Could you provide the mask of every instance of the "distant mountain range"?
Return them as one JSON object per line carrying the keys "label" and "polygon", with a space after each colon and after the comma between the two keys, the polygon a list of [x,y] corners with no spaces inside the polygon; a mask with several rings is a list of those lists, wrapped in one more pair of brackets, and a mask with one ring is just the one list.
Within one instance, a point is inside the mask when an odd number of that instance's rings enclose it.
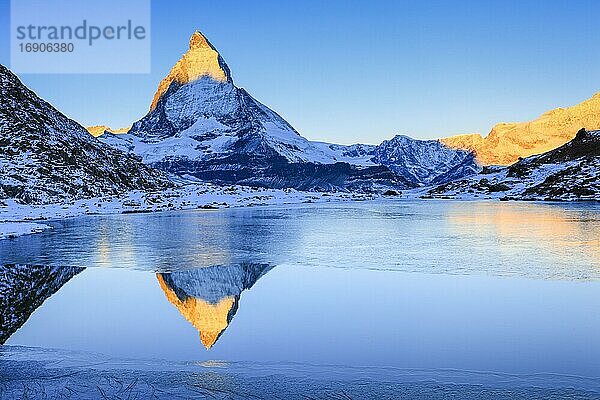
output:
{"label": "distant mountain range", "polygon": [[[278,114],[255,99],[245,90],[235,85],[229,68],[215,47],[198,31],[190,37],[189,48],[159,85],[147,115],[127,129],[114,130],[102,125],[85,129],[59,112],[28,89],[6,67],[0,66],[0,199],[12,198],[24,203],[46,203],[117,194],[132,190],[162,190],[184,180],[199,180],[217,183],[304,190],[390,193],[430,186],[428,197],[457,196],[461,193],[504,193],[503,197],[557,197],[563,199],[596,198],[598,152],[595,134],[583,131],[574,139],[576,132],[583,126],[589,129],[600,129],[600,94],[574,107],[554,110],[529,123],[498,124],[486,138],[476,135],[462,135],[439,140],[418,140],[399,135],[378,145],[343,145],[311,141],[303,137]],[[552,151],[568,142],[568,146],[589,149],[584,159],[554,158]],[[532,192],[518,192],[527,186]],[[539,157],[519,158],[542,153]],[[556,192],[561,184],[564,194]],[[511,165],[508,169],[497,165]]]}
{"label": "distant mountain range", "polygon": [[546,152],[564,144],[574,138],[579,129],[584,128],[591,130],[600,129],[600,92],[591,98],[577,105],[566,108],[558,108],[545,113],[535,120],[519,123],[498,123],[484,139],[480,134],[462,135],[441,139],[441,142],[452,148],[471,150],[475,152],[479,163],[483,165],[509,165],[525,157]]}
{"label": "distant mountain range", "polygon": [[359,145],[345,146],[310,141],[301,136],[294,128],[276,113],[256,100],[246,91],[235,86],[228,66],[212,44],[198,31],[191,36],[189,49],[160,84],[147,115],[135,123],[126,135],[105,134],[100,137],[104,142],[122,150],[138,155],[149,165],[168,172],[220,183],[233,183],[280,188],[287,187],[308,190],[350,190],[373,191],[384,188],[405,189],[442,181],[478,171],[478,167],[470,151],[451,149],[437,141],[420,141],[405,137],[397,137],[378,146]]}
{"label": "distant mountain range", "polygon": [[107,133],[119,134],[126,133],[131,129],[130,127],[126,128],[123,128],[113,129],[105,125],[96,125],[94,126],[90,126],[86,127],[86,129],[92,136],[97,137]]}

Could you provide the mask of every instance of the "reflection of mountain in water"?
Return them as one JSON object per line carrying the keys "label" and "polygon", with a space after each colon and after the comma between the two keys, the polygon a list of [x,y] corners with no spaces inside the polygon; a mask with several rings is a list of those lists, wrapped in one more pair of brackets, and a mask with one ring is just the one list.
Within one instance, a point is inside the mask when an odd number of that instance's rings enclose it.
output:
{"label": "reflection of mountain in water", "polygon": [[199,332],[201,341],[207,349],[211,348],[227,327],[237,311],[240,296],[243,291],[252,287],[258,279],[272,269],[273,265],[261,264],[241,264],[232,266],[217,266],[179,272],[157,274],[158,281],[170,302],[177,307],[180,312]]}
{"label": "reflection of mountain in water", "polygon": [[2,344],[17,330],[25,323],[30,316],[44,301],[55,293],[74,276],[83,270],[83,268],[36,266],[16,264],[0,265],[0,344]]}

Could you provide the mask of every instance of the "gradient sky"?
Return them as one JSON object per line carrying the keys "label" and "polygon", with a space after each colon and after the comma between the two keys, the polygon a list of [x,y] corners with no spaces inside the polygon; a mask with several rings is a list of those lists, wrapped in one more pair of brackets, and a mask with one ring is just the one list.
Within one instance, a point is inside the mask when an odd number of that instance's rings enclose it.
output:
{"label": "gradient sky", "polygon": [[[437,1],[419,2],[397,1],[256,1],[246,2],[153,0],[152,5],[152,73],[148,75],[22,75],[23,82],[67,115],[85,125],[106,124],[115,127],[128,126],[147,112],[158,83],[187,49],[189,37],[196,29],[201,30],[218,49],[230,67],[236,84],[247,89],[255,98],[274,109],[309,139],[348,143],[378,143],[399,133],[419,138],[434,138],[458,133],[487,132],[496,122],[529,120],[552,108],[573,105],[600,91],[600,52],[594,47],[598,41],[597,18],[600,14],[600,1],[498,1],[480,2]],[[0,0],[0,64],[9,65],[9,0]]]}

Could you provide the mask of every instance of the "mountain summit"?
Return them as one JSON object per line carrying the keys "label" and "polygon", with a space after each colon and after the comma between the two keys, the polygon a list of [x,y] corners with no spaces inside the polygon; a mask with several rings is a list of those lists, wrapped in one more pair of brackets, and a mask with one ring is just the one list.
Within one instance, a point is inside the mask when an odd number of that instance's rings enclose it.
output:
{"label": "mountain summit", "polygon": [[377,146],[360,145],[346,146],[312,142],[303,137],[286,121],[274,111],[257,101],[245,90],[234,85],[229,68],[219,53],[201,33],[196,32],[191,36],[189,49],[160,83],[148,114],[134,124],[127,135],[104,134],[102,140],[118,148],[141,156],[144,162],[162,170],[182,176],[225,184],[238,184],[276,188],[291,187],[302,190],[331,190],[378,191],[390,189],[404,189],[435,182],[439,183],[476,171],[478,167],[468,151],[451,149],[437,141],[392,140]]}
{"label": "mountain summit", "polygon": [[151,112],[156,106],[158,102],[173,82],[182,85],[192,82],[206,76],[220,82],[233,82],[231,78],[230,71],[223,59],[218,52],[201,32],[197,31],[190,37],[189,49],[175,65],[167,76],[161,81],[153,99],[150,109]]}
{"label": "mountain summit", "polygon": [[[176,64],[166,78],[160,82],[149,112],[144,118],[134,124],[128,134],[135,136],[132,149],[150,163],[167,160],[205,161],[218,157],[240,153],[267,156],[280,155],[290,162],[309,161],[333,161],[302,137],[279,115],[254,99],[245,90],[235,86],[228,67],[220,55],[201,33],[195,32],[190,39],[190,48]],[[121,140],[128,136],[119,136]],[[150,149],[147,144],[154,145]]]}
{"label": "mountain summit", "polygon": [[359,166],[346,162],[339,162],[336,152],[326,145],[312,142],[303,137],[286,121],[274,111],[257,101],[245,90],[234,85],[229,68],[217,51],[201,33],[196,32],[191,36],[189,49],[175,65],[166,78],[161,81],[148,114],[134,124],[126,135],[101,135],[103,141],[120,149],[141,156],[146,163],[171,173],[217,183],[250,185],[277,188],[293,187],[304,190],[375,190],[380,187],[407,188],[415,185],[396,175],[386,167],[377,165]]}

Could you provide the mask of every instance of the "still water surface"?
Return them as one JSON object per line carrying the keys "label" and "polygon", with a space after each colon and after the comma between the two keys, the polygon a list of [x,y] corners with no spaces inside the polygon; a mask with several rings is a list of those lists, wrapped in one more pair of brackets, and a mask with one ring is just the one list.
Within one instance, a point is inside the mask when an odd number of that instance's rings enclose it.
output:
{"label": "still water surface", "polygon": [[0,242],[0,254],[4,263],[85,267],[33,313],[24,326],[11,336],[6,344],[88,351],[124,358],[198,361],[213,360],[433,368],[445,368],[525,374],[541,372],[600,377],[600,206],[591,204],[555,204],[431,201],[380,201],[374,202],[151,214],[83,217],[51,223],[55,229],[36,235]]}

